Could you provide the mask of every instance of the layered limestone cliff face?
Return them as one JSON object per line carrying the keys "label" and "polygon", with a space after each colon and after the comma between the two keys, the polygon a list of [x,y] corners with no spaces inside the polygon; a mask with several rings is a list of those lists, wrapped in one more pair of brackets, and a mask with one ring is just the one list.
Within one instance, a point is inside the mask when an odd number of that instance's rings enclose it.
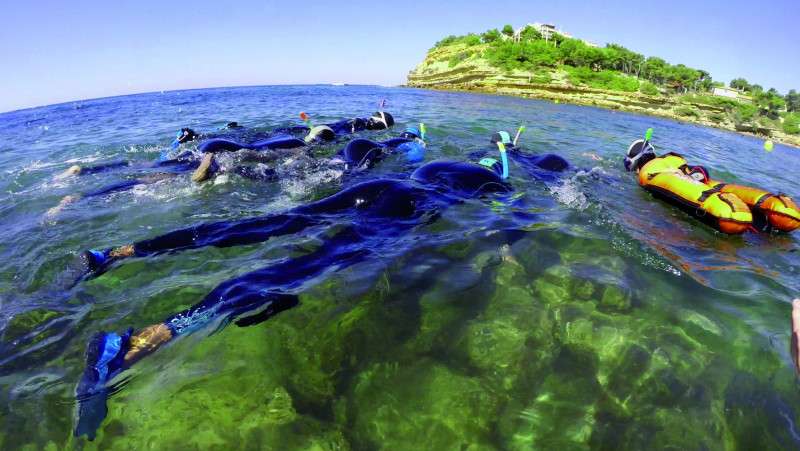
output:
{"label": "layered limestone cliff face", "polygon": [[424,60],[408,74],[407,85],[413,87],[459,91],[471,91],[532,98],[605,108],[668,118],[764,137],[800,148],[800,136],[786,134],[781,130],[754,124],[737,124],[724,108],[705,104],[688,102],[678,96],[662,95],[647,95],[640,92],[613,91],[573,85],[568,80],[568,73],[558,69],[538,70],[534,72],[519,71],[507,72],[490,65],[481,55],[484,45],[468,47],[462,43],[431,49]]}

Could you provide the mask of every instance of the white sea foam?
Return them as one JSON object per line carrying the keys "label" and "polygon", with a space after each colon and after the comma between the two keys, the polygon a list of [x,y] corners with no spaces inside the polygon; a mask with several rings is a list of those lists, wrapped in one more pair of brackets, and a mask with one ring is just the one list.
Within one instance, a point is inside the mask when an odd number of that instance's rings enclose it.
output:
{"label": "white sea foam", "polygon": [[595,167],[587,171],[579,171],[571,177],[563,180],[560,185],[550,187],[550,191],[560,203],[579,210],[584,210],[592,204],[581,189],[585,180],[604,173],[603,169],[599,167]]}
{"label": "white sea foam", "polygon": [[343,175],[343,171],[339,169],[328,168],[318,171],[309,173],[301,178],[289,178],[282,181],[281,186],[284,192],[288,194],[290,198],[300,198],[305,197],[312,193],[322,185],[339,181]]}
{"label": "white sea foam", "polygon": [[136,185],[132,188],[131,192],[136,203],[146,201],[148,202],[154,200],[168,202],[193,195],[202,188],[202,185],[192,183],[185,179],[166,179],[153,183]]}

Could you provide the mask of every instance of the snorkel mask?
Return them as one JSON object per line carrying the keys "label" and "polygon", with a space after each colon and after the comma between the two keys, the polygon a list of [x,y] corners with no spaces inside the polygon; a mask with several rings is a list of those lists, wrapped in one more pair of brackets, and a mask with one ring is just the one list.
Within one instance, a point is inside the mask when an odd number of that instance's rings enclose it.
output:
{"label": "snorkel mask", "polygon": [[325,125],[319,125],[311,128],[308,134],[304,139],[305,143],[310,143],[316,141],[330,141],[336,138],[335,132],[329,127]]}
{"label": "snorkel mask", "polygon": [[178,131],[174,140],[171,144],[169,149],[163,149],[159,156],[159,160],[162,161],[167,160],[169,156],[169,150],[174,150],[178,148],[180,144],[194,140],[197,136],[196,132],[194,132],[191,128],[185,127]]}
{"label": "snorkel mask", "polygon": [[413,140],[416,139],[421,139],[421,133],[419,129],[416,127],[410,126],[405,128],[405,130],[401,133],[400,137]]}
{"label": "snorkel mask", "polygon": [[647,163],[656,157],[654,147],[648,141],[642,140],[636,140],[631,144],[626,153],[626,156],[624,160],[624,164],[626,171],[637,171]]}
{"label": "snorkel mask", "polygon": [[426,143],[424,140],[426,132],[425,124],[420,123],[419,128],[411,126],[407,127],[400,136],[402,138],[413,140],[399,145],[397,150],[404,152],[407,161],[414,163],[424,160],[426,149]]}
{"label": "snorkel mask", "polygon": [[180,130],[176,135],[176,137],[172,144],[172,149],[177,148],[180,144],[194,140],[197,136],[196,132],[190,128],[186,127]]}
{"label": "snorkel mask", "polygon": [[394,125],[394,121],[393,116],[389,113],[383,111],[379,111],[374,113],[369,119],[367,123],[367,128],[371,130],[377,130],[388,129]]}

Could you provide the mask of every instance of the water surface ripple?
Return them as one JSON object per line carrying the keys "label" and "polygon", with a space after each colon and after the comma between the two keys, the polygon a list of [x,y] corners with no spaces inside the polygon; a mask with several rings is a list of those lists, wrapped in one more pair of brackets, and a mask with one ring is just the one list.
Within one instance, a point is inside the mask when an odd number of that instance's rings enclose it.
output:
{"label": "water surface ripple", "polygon": [[[800,293],[800,234],[724,236],[642,191],[620,162],[628,143],[654,126],[656,150],[681,152],[691,162],[709,167],[713,178],[799,195],[800,151],[779,145],[768,154],[757,139],[703,127],[625,113],[506,97],[380,87],[280,86],[166,92],[75,102],[0,114],[0,403],[0,448],[197,449],[216,448],[424,449],[797,449],[800,400],[788,353],[789,301]],[[266,130],[296,122],[299,111],[307,111],[318,122],[371,113],[383,97],[399,124],[394,131],[362,133],[375,140],[391,136],[402,126],[426,122],[430,138],[428,158],[467,159],[470,152],[486,149],[492,131],[527,126],[522,142],[530,152],[556,152],[571,161],[575,169],[556,181],[533,180],[512,166],[513,198],[471,201],[448,209],[437,221],[386,242],[369,261],[321,278],[301,293],[299,306],[255,327],[200,331],[167,347],[135,366],[109,404],[109,414],[94,443],[73,438],[74,388],[82,370],[84,346],[94,332],[146,326],[196,302],[220,282],[287,257],[312,251],[323,237],[346,224],[250,246],[201,249],[126,262],[94,280],[65,291],[59,277],[78,252],[138,240],[193,223],[273,213],[316,199],[357,181],[408,173],[402,162],[391,158],[370,172],[343,179],[336,173],[313,169],[302,177],[263,185],[231,176],[225,182],[194,185],[185,176],[77,203],[50,219],[43,214],[64,196],[104,186],[131,174],[124,171],[57,180],[53,177],[71,165],[115,160],[154,161],[182,126],[211,131],[232,120]],[[318,149],[318,155],[330,155],[337,146]]]}

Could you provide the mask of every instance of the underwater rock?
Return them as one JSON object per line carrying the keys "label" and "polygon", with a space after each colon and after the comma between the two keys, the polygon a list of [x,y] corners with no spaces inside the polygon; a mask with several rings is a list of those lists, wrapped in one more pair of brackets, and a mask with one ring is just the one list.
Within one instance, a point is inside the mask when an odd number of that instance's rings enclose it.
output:
{"label": "underwater rock", "polygon": [[[41,325],[53,319],[63,316],[63,313],[42,308],[39,308],[16,315],[10,319],[7,326],[2,335],[3,342],[11,342],[27,334]],[[37,337],[37,341],[46,337]]]}
{"label": "underwater rock", "polygon": [[605,385],[608,392],[624,402],[629,395],[632,387],[636,385],[641,377],[649,367],[651,357],[650,352],[641,346],[633,344],[624,351],[616,368],[611,372]]}
{"label": "underwater rock", "polygon": [[594,294],[595,290],[595,286],[591,281],[587,280],[573,279],[572,287],[571,292],[574,298],[578,300],[587,300],[591,299]]}
{"label": "underwater rock", "polygon": [[610,311],[625,312],[631,308],[631,296],[618,287],[614,286],[607,286],[603,292],[599,305],[601,309]]}
{"label": "underwater rock", "polygon": [[297,415],[295,410],[292,405],[292,399],[288,392],[282,387],[277,387],[273,392],[271,398],[266,405],[267,413],[265,418],[269,423],[278,425],[290,423],[295,420]]}
{"label": "underwater rock", "polygon": [[467,324],[453,348],[467,357],[470,365],[478,369],[495,384],[504,389],[508,390],[520,383],[520,377],[524,380],[537,379],[552,357],[553,351],[553,331],[554,323],[551,311],[534,298],[530,290],[523,284],[525,274],[524,269],[514,262],[505,262],[498,267],[494,286],[495,290],[484,310]]}
{"label": "underwater rock", "polygon": [[571,301],[571,295],[569,291],[570,279],[570,272],[568,267],[561,265],[557,265],[549,268],[539,277],[533,281],[531,288],[535,298],[547,306],[552,307]]}
{"label": "underwater rock", "polygon": [[759,381],[752,375],[745,373],[739,373],[731,381],[724,394],[724,409],[730,435],[740,449],[800,449],[800,427],[798,423],[798,412],[791,406],[797,406],[800,396],[795,392],[784,397],[775,392],[769,385]]}
{"label": "underwater rock", "polygon": [[537,387],[534,399],[526,406],[510,408],[502,414],[500,428],[505,441],[504,448],[514,450],[543,449],[586,449],[594,428],[596,404],[604,396],[596,377],[597,371],[597,359],[594,353],[582,347],[573,345],[564,345],[559,351],[553,362],[553,372]]}
{"label": "underwater rock", "polygon": [[354,449],[419,450],[422,443],[426,449],[445,449],[476,450],[490,448],[491,428],[495,420],[498,400],[492,387],[482,385],[479,379],[465,376],[429,359],[423,359],[408,365],[400,365],[396,363],[377,363],[358,375],[352,394],[356,409],[353,415]]}
{"label": "underwater rock", "polygon": [[[250,449],[298,449],[319,446],[323,449],[350,449],[338,426],[298,412],[295,406],[294,395],[282,382],[292,380],[293,366],[283,366],[280,360],[282,339],[288,328],[272,327],[231,328],[197,343],[184,340],[142,362],[139,371],[143,371],[121,392],[109,401],[109,417],[94,443],[86,444],[99,449],[139,449],[157,446],[163,449],[245,448]],[[180,356],[179,361],[170,361],[169,352]],[[170,370],[160,371],[167,364]],[[283,323],[276,321],[271,326]]]}
{"label": "underwater rock", "polygon": [[711,319],[695,311],[687,310],[683,310],[680,316],[681,320],[692,324],[700,328],[706,332],[718,336],[722,336],[722,329]]}

